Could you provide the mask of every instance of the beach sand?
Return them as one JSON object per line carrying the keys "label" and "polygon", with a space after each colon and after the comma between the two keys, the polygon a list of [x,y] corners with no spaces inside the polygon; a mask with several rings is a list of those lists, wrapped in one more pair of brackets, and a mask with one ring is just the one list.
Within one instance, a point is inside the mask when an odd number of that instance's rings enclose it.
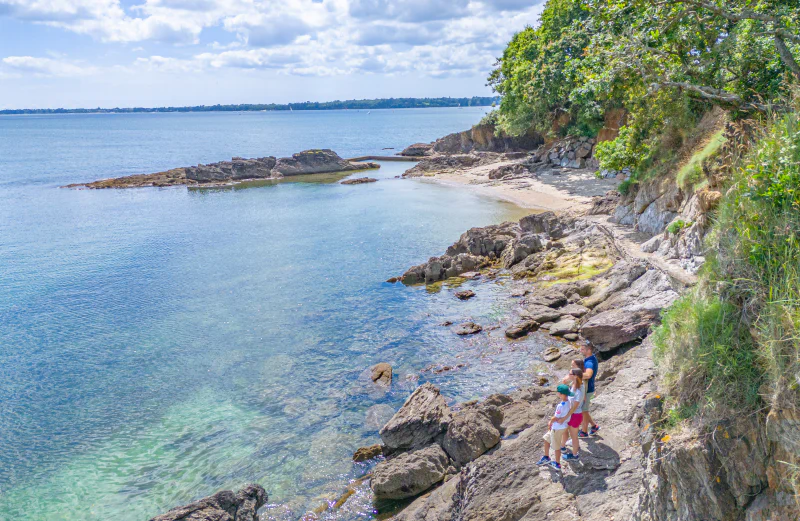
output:
{"label": "beach sand", "polygon": [[432,182],[448,185],[467,185],[480,193],[507,201],[525,208],[546,211],[580,211],[588,208],[594,196],[604,195],[607,191],[615,189],[620,182],[616,179],[597,179],[592,170],[580,169],[557,168],[544,171],[532,176],[522,176],[510,179],[498,180],[489,179],[489,172],[499,167],[515,164],[515,161],[505,161],[448,172],[443,172],[432,175],[428,174],[414,178],[426,182]]}

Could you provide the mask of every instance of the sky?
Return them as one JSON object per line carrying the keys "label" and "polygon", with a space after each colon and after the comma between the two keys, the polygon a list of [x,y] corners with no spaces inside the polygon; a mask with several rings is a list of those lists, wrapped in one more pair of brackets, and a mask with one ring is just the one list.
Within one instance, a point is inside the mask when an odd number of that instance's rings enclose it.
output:
{"label": "sky", "polygon": [[513,34],[538,21],[544,0],[0,0],[0,108],[76,108],[291,102],[394,97],[484,96],[493,94],[485,79]]}

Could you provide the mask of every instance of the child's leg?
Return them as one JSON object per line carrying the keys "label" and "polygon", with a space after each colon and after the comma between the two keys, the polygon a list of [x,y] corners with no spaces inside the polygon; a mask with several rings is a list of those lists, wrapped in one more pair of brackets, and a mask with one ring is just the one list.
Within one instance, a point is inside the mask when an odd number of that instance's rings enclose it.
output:
{"label": "child's leg", "polygon": [[566,443],[569,437],[568,429],[564,429],[561,441],[561,447],[566,447]]}
{"label": "child's leg", "polygon": [[[549,441],[545,441],[544,444],[544,456],[549,457],[550,443]],[[560,451],[558,450],[554,452],[556,452],[556,457],[560,456]]]}
{"label": "child's leg", "polygon": [[[555,461],[560,464],[562,454],[560,450],[555,450]],[[560,436],[560,433],[558,433],[557,437]]]}
{"label": "child's leg", "polygon": [[569,427],[570,434],[572,439],[572,454],[576,456],[579,452],[579,447],[578,428]]}

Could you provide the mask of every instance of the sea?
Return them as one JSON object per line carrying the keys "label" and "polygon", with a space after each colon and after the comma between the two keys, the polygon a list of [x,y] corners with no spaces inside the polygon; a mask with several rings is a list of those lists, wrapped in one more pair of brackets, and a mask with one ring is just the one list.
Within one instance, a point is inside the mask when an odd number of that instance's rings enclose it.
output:
{"label": "sea", "polygon": [[[444,321],[499,325],[513,304],[503,280],[409,287],[384,281],[442,252],[468,228],[521,218],[527,211],[468,189],[398,178],[411,163],[383,161],[380,170],[367,172],[379,182],[346,186],[328,177],[203,189],[181,187],[114,190],[69,190],[62,185],[241,157],[284,156],[309,148],[331,148],[344,157],[394,154],[413,142],[427,142],[478,123],[487,107],[381,110],[0,116],[0,520],[140,521],[214,492],[259,482],[270,495],[261,519],[292,520],[336,502],[349,487],[356,491],[343,506],[320,513],[320,519],[370,519],[377,514],[366,482],[360,481],[372,465],[352,463],[353,450],[379,441],[378,430],[418,384],[433,381],[452,404],[506,390],[531,380],[536,368],[537,340],[507,343],[500,329],[465,338],[454,335]],[[367,380],[370,365],[390,362],[396,376],[389,392],[378,391]],[[454,290],[472,288],[478,295],[465,303],[453,297]]]}

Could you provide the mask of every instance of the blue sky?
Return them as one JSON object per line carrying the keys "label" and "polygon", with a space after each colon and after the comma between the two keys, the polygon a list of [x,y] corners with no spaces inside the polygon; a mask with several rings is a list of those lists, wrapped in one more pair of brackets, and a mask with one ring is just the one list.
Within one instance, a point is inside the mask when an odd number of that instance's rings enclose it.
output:
{"label": "blue sky", "polygon": [[537,22],[543,0],[0,0],[0,108],[151,106],[260,102],[321,101],[350,98],[490,95],[485,78],[513,33]]}

